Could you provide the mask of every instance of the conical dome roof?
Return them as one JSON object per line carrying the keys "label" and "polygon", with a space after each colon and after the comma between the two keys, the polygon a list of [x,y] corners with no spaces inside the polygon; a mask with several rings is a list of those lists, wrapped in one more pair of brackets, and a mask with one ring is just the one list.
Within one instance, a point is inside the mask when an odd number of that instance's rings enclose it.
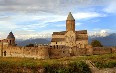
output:
{"label": "conical dome roof", "polygon": [[70,11],[69,14],[67,18],[67,20],[75,20]]}
{"label": "conical dome roof", "polygon": [[12,32],[11,31],[7,37],[7,39],[11,39],[15,38]]}

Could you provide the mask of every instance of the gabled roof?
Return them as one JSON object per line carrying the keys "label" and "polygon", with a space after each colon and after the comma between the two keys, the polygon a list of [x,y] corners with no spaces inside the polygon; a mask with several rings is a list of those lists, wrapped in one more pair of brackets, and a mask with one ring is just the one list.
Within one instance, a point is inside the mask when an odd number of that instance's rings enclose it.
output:
{"label": "gabled roof", "polygon": [[11,31],[7,37],[7,39],[10,39],[15,38],[12,32]]}
{"label": "gabled roof", "polygon": [[76,31],[76,34],[87,34],[87,30],[78,30],[80,31]]}
{"label": "gabled roof", "polygon": [[63,32],[53,32],[53,35],[65,35],[66,31],[61,31]]}
{"label": "gabled roof", "polygon": [[75,20],[70,11],[69,14],[67,18],[67,20]]}

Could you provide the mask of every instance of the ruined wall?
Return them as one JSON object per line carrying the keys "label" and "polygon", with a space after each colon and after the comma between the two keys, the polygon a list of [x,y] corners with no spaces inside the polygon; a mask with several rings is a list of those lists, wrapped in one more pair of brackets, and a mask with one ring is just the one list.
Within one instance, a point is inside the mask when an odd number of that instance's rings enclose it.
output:
{"label": "ruined wall", "polygon": [[116,53],[116,47],[112,47],[112,53]]}
{"label": "ruined wall", "polygon": [[6,57],[23,57],[34,58],[41,59],[45,59],[49,58],[48,49],[48,47],[46,46],[40,46],[38,47],[7,47],[5,48],[4,46],[3,52],[3,56]]}
{"label": "ruined wall", "polygon": [[79,56],[86,55],[86,53],[87,49],[85,48],[83,48],[73,47],[72,51],[74,54],[74,56]]}
{"label": "ruined wall", "polygon": [[112,53],[112,48],[108,47],[96,47],[94,48],[93,49],[93,54],[97,55],[98,54],[105,54]]}
{"label": "ruined wall", "polygon": [[53,46],[49,46],[49,57],[52,58],[59,58],[66,57],[70,56],[69,52],[69,48],[65,46],[59,45],[55,45]]}
{"label": "ruined wall", "polygon": [[98,55],[112,53],[116,53],[116,47],[95,47],[93,48],[90,46],[86,48],[83,48],[73,47],[72,52],[74,56],[78,56],[87,55]]}
{"label": "ruined wall", "polygon": [[21,57],[34,58],[41,59],[56,58],[60,58],[72,56],[76,56],[91,55],[97,55],[111,53],[115,53],[116,51],[116,47],[96,47],[94,48],[89,45],[85,48],[80,48],[76,46],[75,47],[71,47],[60,45],[53,45],[55,46],[51,45],[53,46],[48,45],[50,46],[46,45],[47,46],[43,45],[36,47],[13,47],[6,45],[5,45],[2,47],[1,48],[2,44],[0,42],[0,52],[1,50],[0,55],[1,57],[3,54],[3,57]]}

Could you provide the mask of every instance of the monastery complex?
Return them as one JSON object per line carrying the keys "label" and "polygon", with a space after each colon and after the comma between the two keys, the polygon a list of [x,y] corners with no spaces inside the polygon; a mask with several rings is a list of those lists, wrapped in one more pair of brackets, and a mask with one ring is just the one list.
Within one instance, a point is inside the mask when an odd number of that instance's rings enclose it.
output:
{"label": "monastery complex", "polygon": [[83,30],[77,31],[75,29],[75,20],[70,11],[66,21],[66,31],[57,32],[53,32],[52,37],[51,44],[47,45],[41,45],[33,47],[22,47],[16,46],[15,39],[15,37],[12,32],[10,32],[6,39],[0,40],[0,56],[3,57],[23,57],[39,59],[57,58],[58,58],[74,56],[91,55],[111,53],[115,53],[116,52],[116,48],[114,47],[92,47],[92,46],[88,44],[88,35],[87,30]]}

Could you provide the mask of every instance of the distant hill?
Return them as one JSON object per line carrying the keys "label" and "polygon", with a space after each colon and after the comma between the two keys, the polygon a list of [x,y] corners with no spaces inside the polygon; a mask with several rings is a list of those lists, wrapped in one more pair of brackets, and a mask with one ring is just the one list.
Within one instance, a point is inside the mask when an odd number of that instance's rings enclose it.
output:
{"label": "distant hill", "polygon": [[[89,45],[93,39],[94,41],[95,39],[100,41],[104,46],[116,46],[116,33],[111,33],[113,34],[110,34],[106,36],[89,36]],[[35,38],[37,39],[32,39],[22,40],[20,39],[16,40],[17,45],[20,46],[24,46],[30,44],[35,44],[36,41],[36,44],[49,44],[51,40],[51,38]]]}
{"label": "distant hill", "polygon": [[33,39],[21,40],[22,39],[16,40],[16,44],[19,46],[25,46],[29,44],[49,44],[51,40],[50,38],[35,38],[37,39]]}
{"label": "distant hill", "polygon": [[95,40],[99,40],[104,46],[116,46],[116,33],[111,33],[113,34],[110,34],[106,36],[102,37],[98,36],[89,36],[89,43],[91,43],[91,41],[97,39]]}

